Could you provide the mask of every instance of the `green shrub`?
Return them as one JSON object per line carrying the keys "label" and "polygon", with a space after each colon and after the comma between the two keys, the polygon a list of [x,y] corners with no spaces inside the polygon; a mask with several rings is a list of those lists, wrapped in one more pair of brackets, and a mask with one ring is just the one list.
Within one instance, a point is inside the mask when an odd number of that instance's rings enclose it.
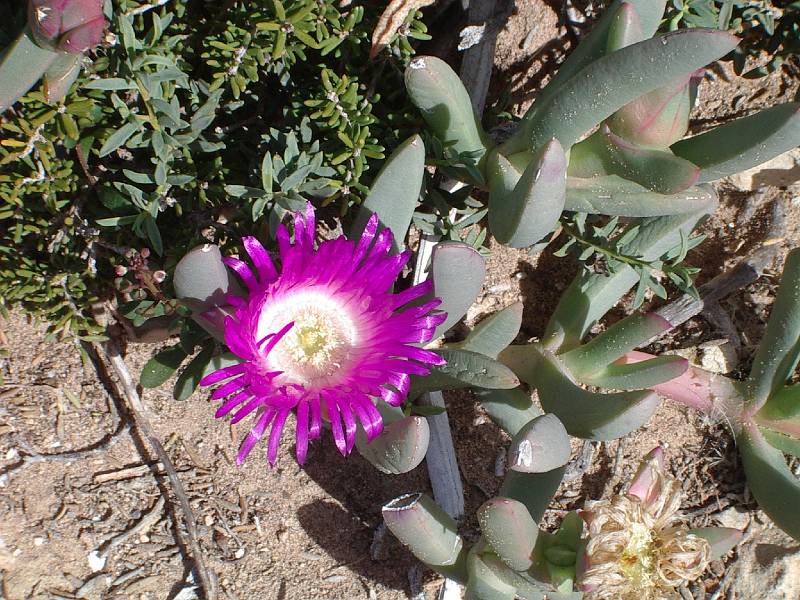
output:
{"label": "green shrub", "polygon": [[[103,333],[90,312],[93,305],[113,299],[147,303],[125,308],[147,316],[173,313],[171,283],[151,274],[170,269],[189,248],[205,240],[225,245],[234,244],[244,232],[265,235],[285,212],[310,197],[323,206],[336,203],[341,214],[362,200],[370,183],[370,166],[413,130],[416,117],[405,99],[401,73],[413,53],[410,41],[427,37],[419,12],[411,15],[393,43],[375,61],[368,61],[369,37],[381,7],[355,2],[343,8],[335,0],[272,0],[211,2],[105,0],[114,39],[94,53],[65,100],[51,107],[36,88],[2,116],[0,152],[0,295],[3,307],[17,304],[49,321],[50,332],[94,337]],[[7,47],[25,25],[25,5],[3,6],[0,44]],[[153,252],[142,260],[141,249]]]}

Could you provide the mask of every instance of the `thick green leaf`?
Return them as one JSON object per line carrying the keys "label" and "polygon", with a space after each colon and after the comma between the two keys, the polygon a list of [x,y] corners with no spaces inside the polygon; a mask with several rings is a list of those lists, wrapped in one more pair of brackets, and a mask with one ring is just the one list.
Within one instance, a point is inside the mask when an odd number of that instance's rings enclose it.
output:
{"label": "thick green leaf", "polygon": [[534,521],[538,523],[549,506],[564,476],[565,466],[545,473],[525,473],[509,470],[498,495],[516,500],[525,505]]}
{"label": "thick green leaf", "polygon": [[758,417],[770,420],[782,420],[800,417],[800,383],[783,387],[774,392],[768,401],[758,412]]}
{"label": "thick green leaf", "polygon": [[435,57],[427,56],[418,56],[411,61],[405,72],[405,84],[411,101],[418,107],[429,126],[437,137],[444,142],[454,142],[452,148],[457,154],[477,152],[476,162],[481,166],[492,143],[484,132],[474,111],[468,94],[459,77],[447,63]]}
{"label": "thick green leaf", "polygon": [[[549,346],[562,345],[568,349],[578,344],[594,323],[605,315],[639,280],[639,275],[630,266],[622,266],[612,275],[592,274],[584,271],[575,279],[563,295],[551,319],[543,341]],[[705,218],[707,211],[697,213],[660,217],[641,221],[636,237],[626,246],[626,253],[647,260],[655,260],[680,244],[682,238],[687,239],[696,224]]]}
{"label": "thick green leaf", "polygon": [[440,337],[461,319],[477,298],[481,290],[486,272],[485,259],[473,248],[465,243],[448,241],[437,244],[432,251],[430,276],[434,285],[433,295],[443,300],[439,309],[447,313],[447,319],[437,327],[433,340]]}
{"label": "thick green leaf", "polygon": [[472,386],[481,388],[496,389],[511,389],[519,385],[519,381],[510,369],[501,363],[479,353],[453,348],[441,348],[436,350],[447,362],[444,366],[433,367],[429,375],[422,377],[414,378],[411,388],[410,397],[414,397],[424,392],[431,391],[463,388]]}
{"label": "thick green leaf", "polygon": [[621,319],[593,338],[587,343],[558,356],[569,367],[570,371],[578,376],[594,373],[602,370],[628,352],[640,346],[644,345],[654,337],[669,330],[672,326],[667,320],[655,313],[636,313]]}
{"label": "thick green leaf", "polygon": [[782,388],[792,374],[800,357],[800,248],[791,251],[787,256],[780,285],[773,305],[764,335],[754,358],[750,376],[751,401],[759,407],[768,401],[769,396]]}
{"label": "thick green leaf", "polygon": [[673,152],[697,165],[702,169],[699,181],[708,182],[752,168],[800,145],[800,103],[790,103],[772,107],[752,115],[735,120],[693,137],[675,143],[671,148]]}
{"label": "thick green leaf", "polygon": [[356,444],[359,453],[381,472],[388,474],[401,474],[412,470],[418,466],[425,457],[430,439],[430,431],[427,419],[419,416],[409,416],[385,425],[382,433],[369,443],[364,433],[359,428]]}
{"label": "thick green leaf", "polygon": [[566,82],[578,73],[585,67],[608,53],[610,30],[618,20],[620,11],[624,3],[633,8],[638,18],[642,39],[651,37],[659,27],[667,0],[615,0],[596,23],[576,48],[559,67],[558,71],[537,98],[536,102],[523,119],[528,120],[532,119],[539,107],[545,104],[547,100],[563,87]]}
{"label": "thick green leaf", "polygon": [[543,413],[532,403],[530,395],[519,386],[513,389],[501,390],[475,390],[475,394],[483,407],[496,424],[512,437],[525,425],[533,419]]}
{"label": "thick green leaf", "polygon": [[629,217],[651,217],[693,213],[704,210],[710,211],[716,203],[716,194],[712,187],[706,186],[695,186],[674,194],[666,195],[651,191],[639,184],[614,175],[589,178],[567,177],[565,209],[571,211]]}
{"label": "thick green leaf", "polygon": [[800,541],[800,513],[797,509],[800,504],[800,483],[787,465],[782,453],[768,444],[754,427],[750,426],[743,429],[737,441],[749,487],[760,506],[777,525],[796,540]]}
{"label": "thick green leaf", "polygon": [[525,505],[516,500],[502,497],[495,497],[484,503],[478,510],[477,515],[482,533],[488,543],[501,559],[515,571],[524,571],[531,567],[533,550],[538,536],[539,530]]}
{"label": "thick green leaf", "polygon": [[539,349],[536,345],[511,346],[500,355],[500,359],[506,364],[524,381],[538,390],[540,402],[544,410],[555,414],[561,421],[570,435],[587,439],[600,440],[616,439],[639,428],[649,420],[658,405],[658,395],[649,391],[623,392],[604,394],[593,393],[578,386],[566,375],[566,368],[557,357]]}
{"label": "thick green leaf", "polygon": [[33,41],[29,32],[25,29],[16,40],[0,57],[0,114],[12,106],[17,100],[29,91],[44,74],[61,54],[39,46]]}
{"label": "thick green leaf", "polygon": [[467,558],[467,579],[464,600],[512,600],[516,598],[515,588],[501,579],[498,575],[485,564],[482,557],[482,544],[478,543],[469,552]]}
{"label": "thick green leaf", "polygon": [[406,494],[391,501],[383,507],[382,514],[387,528],[420,560],[440,572],[460,581],[466,580],[466,551],[462,538],[458,535],[455,521],[426,494]]}
{"label": "thick green leaf", "polygon": [[515,172],[513,167],[504,156],[494,152],[489,165],[490,174],[489,225],[493,235],[502,243],[511,247],[520,248],[531,246],[553,231],[564,208],[566,188],[566,176],[567,162],[563,149],[555,138],[544,145],[542,149],[531,161],[510,191],[508,185],[509,175]]}
{"label": "thick green leaf", "polygon": [[508,465],[511,470],[528,473],[538,473],[547,472],[565,465],[569,461],[571,450],[569,437],[564,426],[555,415],[548,413],[535,418],[525,425],[514,437],[509,447],[508,454]]}
{"label": "thick green leaf", "polygon": [[376,212],[382,226],[390,229],[394,236],[394,247],[396,251],[401,250],[414,212],[422,185],[425,168],[425,149],[423,141],[418,134],[407,140],[396,149],[384,163],[373,183],[368,196],[360,209],[351,231],[351,238],[356,239],[360,236],[370,216]]}
{"label": "thick green leaf", "polygon": [[701,77],[701,70],[687,78],[682,78],[635,100],[613,114],[606,122],[611,130],[622,138],[641,146],[662,149],[667,148],[682,138],[688,130],[690,114],[694,96]]}
{"label": "thick green leaf", "polygon": [[686,372],[689,363],[685,358],[678,356],[660,356],[637,363],[619,364],[612,364],[597,372],[578,377],[581,383],[606,389],[619,390],[633,390],[649,388],[672,380]]}
{"label": "thick green leaf", "polygon": [[71,54],[63,53],[56,59],[44,75],[43,88],[45,100],[49,103],[56,103],[62,100],[67,94],[80,73],[83,59],[83,54]]}
{"label": "thick green leaf", "polygon": [[500,149],[506,155],[540,148],[552,138],[557,138],[564,148],[569,148],[587,132],[628,103],[672,81],[691,73],[728,53],[736,47],[739,39],[730,34],[716,30],[696,28],[663,34],[626,47],[597,59],[568,80],[540,106],[531,119],[523,122],[518,131]]}
{"label": "thick green leaf", "polygon": [[570,155],[569,176],[590,179],[596,177],[616,175],[640,185],[650,191],[667,195],[685,191],[697,181],[700,171],[699,167],[684,159],[676,156],[667,150],[651,149],[637,146],[611,132],[607,125],[603,124],[598,131],[572,148]]}
{"label": "thick green leaf", "polygon": [[515,588],[517,596],[524,600],[581,600],[584,595],[580,592],[560,592],[552,591],[552,586],[532,577],[533,572],[530,570],[526,572],[517,572],[510,569],[497,557],[491,553],[483,553],[483,561],[497,576],[508,584]]}
{"label": "thick green leaf", "polygon": [[760,427],[760,432],[768,443],[780,451],[793,456],[800,458],[800,440],[787,434],[771,430],[765,427]]}
{"label": "thick green leaf", "polygon": [[493,314],[482,321],[469,333],[464,341],[453,345],[460,349],[479,353],[494,359],[499,353],[513,342],[519,332],[522,320],[523,304],[517,302]]}
{"label": "thick green leaf", "polygon": [[183,348],[179,345],[175,345],[162,351],[157,354],[146,363],[140,375],[140,384],[145,388],[154,388],[158,387],[168,380],[177,370],[183,361],[187,358],[187,354]]}

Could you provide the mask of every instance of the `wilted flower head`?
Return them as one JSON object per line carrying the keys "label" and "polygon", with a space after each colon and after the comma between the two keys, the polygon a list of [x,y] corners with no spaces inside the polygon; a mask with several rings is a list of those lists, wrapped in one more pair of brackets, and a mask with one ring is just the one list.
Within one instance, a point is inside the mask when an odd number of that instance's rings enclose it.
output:
{"label": "wilted flower head", "polygon": [[236,460],[240,465],[270,426],[267,457],[274,464],[284,423],[292,410],[296,410],[296,451],[298,463],[305,461],[309,439],[320,437],[323,415],[329,419],[337,449],[346,456],[354,446],[358,421],[371,441],[382,431],[382,419],[375,405],[377,398],[395,406],[403,403],[410,387],[410,376],[428,374],[430,365],[443,364],[443,359],[435,353],[417,346],[432,339],[435,329],[446,317],[445,313],[430,314],[441,302],[433,298],[408,305],[431,293],[432,287],[428,281],[395,295],[392,291],[395,280],[410,258],[410,252],[391,255],[392,234],[387,228],[378,233],[378,220],[374,214],[357,243],[343,236],[323,242],[315,249],[315,214],[310,204],[304,214],[295,213],[293,245],[285,226],[279,225],[277,236],[281,266],[278,272],[263,246],[252,236],[242,240],[255,269],[236,258],[224,258],[225,263],[239,275],[247,289],[246,297],[228,296],[229,301],[235,308],[235,317],[225,318],[226,345],[244,362],[214,372],[200,382],[206,386],[230,379],[212,393],[212,399],[226,399],[215,415],[220,418],[236,410],[231,421],[235,423],[255,412],[254,425],[242,444]]}
{"label": "wilted flower head", "polygon": [[682,526],[679,511],[682,496],[680,483],[665,473],[663,466],[663,451],[658,448],[651,452],[641,465],[627,493],[608,500],[588,503],[582,516],[588,525],[588,536],[584,559],[584,570],[579,582],[589,598],[607,600],[660,600],[679,597],[675,588],[698,578],[705,570],[710,559],[710,546],[708,541],[690,533]]}
{"label": "wilted flower head", "polygon": [[29,0],[28,19],[31,30],[36,38],[41,42],[55,45],[60,50],[71,53],[79,54],[101,43],[107,24],[103,12],[103,0]]}

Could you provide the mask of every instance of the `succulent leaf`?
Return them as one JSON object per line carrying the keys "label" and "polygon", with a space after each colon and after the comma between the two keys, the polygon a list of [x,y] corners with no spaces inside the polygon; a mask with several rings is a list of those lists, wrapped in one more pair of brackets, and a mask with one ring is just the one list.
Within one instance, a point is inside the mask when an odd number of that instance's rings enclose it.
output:
{"label": "succulent leaf", "polygon": [[512,569],[516,571],[525,571],[533,565],[532,553],[539,533],[539,529],[525,505],[516,500],[502,497],[495,497],[484,503],[478,510],[477,514],[482,534],[488,543],[501,559]]}
{"label": "succulent leaf", "polygon": [[673,327],[667,320],[655,313],[637,313],[628,316],[618,321],[583,345],[559,355],[560,359],[567,365],[572,373],[579,377],[600,371],[623,356],[627,352],[647,343],[651,339]]}
{"label": "succulent leaf", "polygon": [[567,182],[565,209],[571,211],[629,217],[646,217],[665,216],[697,212],[705,209],[710,211],[716,201],[716,193],[708,186],[695,186],[674,194],[666,195],[651,191],[639,184],[615,175],[588,178],[568,177]]}
{"label": "succulent leaf", "polygon": [[17,39],[4,53],[0,58],[0,114],[12,106],[17,100],[30,90],[43,75],[53,64],[60,54],[49,49],[41,47],[35,43],[27,31],[23,31]]}
{"label": "succulent leaf", "polygon": [[782,453],[770,445],[752,425],[745,428],[737,441],[748,484],[759,505],[777,525],[796,540],[800,540],[800,513],[796,510],[800,502],[800,483],[787,465]]}
{"label": "succulent leaf", "polygon": [[613,52],[622,48],[639,42],[645,39],[638,14],[633,5],[627,2],[623,2],[613,14],[613,17],[609,27],[606,43],[606,54]]}
{"label": "succulent leaf", "polygon": [[49,103],[56,103],[60,101],[65,97],[72,85],[80,74],[83,57],[78,54],[68,54],[62,53],[44,74],[43,87],[44,99]]}
{"label": "succulent leaf", "polygon": [[736,528],[720,527],[704,527],[700,528],[692,529],[688,532],[709,541],[711,548],[711,553],[710,560],[720,560],[742,540],[744,532]]}
{"label": "succulent leaf", "polygon": [[[507,191],[508,176],[503,174],[513,172],[513,166],[499,153],[494,154],[495,159],[490,165],[489,225],[493,235],[503,244],[517,248],[531,246],[553,231],[564,208],[566,185],[567,160],[562,147],[556,139],[547,142],[540,152],[533,158],[511,190]],[[491,183],[498,180],[502,182],[496,186]]]}
{"label": "succulent leaf", "polygon": [[571,452],[569,436],[564,426],[554,414],[544,414],[533,419],[523,427],[514,437],[509,447],[508,454],[508,465],[511,470],[527,473],[544,473],[563,466],[569,461]]}
{"label": "succulent leaf", "polygon": [[394,499],[383,507],[382,513],[386,527],[420,560],[440,572],[463,582],[466,578],[465,562],[466,554],[462,538],[458,535],[455,521],[430,498],[424,494],[408,494]]}
{"label": "succulent leaf", "polygon": [[442,303],[438,308],[447,313],[447,319],[437,327],[433,340],[441,336],[461,319],[477,298],[481,290],[486,272],[485,260],[472,246],[459,242],[441,242],[434,247],[431,260],[431,276],[434,287],[433,296],[441,299]]}
{"label": "succulent leaf", "polygon": [[519,381],[512,371],[501,363],[482,354],[475,352],[453,348],[440,348],[435,351],[446,360],[446,364],[432,368],[430,374],[423,377],[415,377],[412,381],[410,396],[413,397],[421,393],[429,391],[453,389],[459,389],[471,386],[490,389],[512,389],[519,385]]}
{"label": "succulent leaf", "polygon": [[788,435],[777,431],[773,431],[764,427],[760,427],[759,429],[765,440],[772,446],[782,452],[800,458],[800,441],[797,437]]}
{"label": "succulent leaf", "polygon": [[508,584],[515,588],[518,597],[524,600],[580,600],[583,596],[578,592],[570,592],[554,591],[551,583],[542,581],[532,569],[526,572],[519,572],[509,569],[500,558],[491,553],[487,552],[482,555],[484,564],[494,572],[497,576]]}
{"label": "succulent leaf", "polygon": [[457,154],[479,152],[477,162],[480,168],[492,144],[484,132],[474,111],[468,94],[459,77],[448,64],[438,58],[429,56],[418,56],[411,61],[405,72],[405,84],[411,101],[417,106],[431,129],[442,142],[454,142],[453,149]]}
{"label": "succulent leaf", "polygon": [[482,557],[482,544],[478,542],[470,551],[467,558],[467,581],[464,600],[513,600],[517,597],[515,588],[501,579],[495,572],[486,565]]}
{"label": "succulent leaf", "polygon": [[599,440],[616,439],[640,427],[650,419],[658,404],[657,394],[647,391],[638,391],[601,394],[590,392],[575,384],[566,373],[566,367],[559,362],[558,358],[538,349],[535,345],[522,346],[511,346],[500,355],[500,359],[509,366],[524,381],[537,389],[541,405],[546,412],[554,413],[561,421],[570,435],[586,439]]}
{"label": "succulent leaf", "polygon": [[461,349],[479,353],[494,359],[499,353],[514,341],[521,327],[523,308],[522,303],[517,302],[493,314],[482,321],[468,334],[464,341],[452,346]]}
{"label": "succulent leaf", "polygon": [[680,141],[672,145],[671,149],[675,154],[688,160],[701,168],[699,182],[710,182],[754,167],[800,145],[800,103],[788,103],[769,108],[752,115],[735,120],[698,135]]}
{"label": "succulent leaf", "polygon": [[507,433],[513,437],[531,420],[542,414],[540,410],[532,403],[530,395],[519,387],[503,390],[476,390],[475,393],[484,409],[495,423]]}
{"label": "succulent leaf", "polygon": [[509,470],[498,494],[500,496],[516,500],[524,504],[534,521],[538,523],[551,502],[563,478],[565,468],[561,467],[551,471],[542,473],[525,473]]}
{"label": "succulent leaf", "polygon": [[384,420],[384,428],[381,435],[369,442],[360,428],[355,442],[360,454],[381,472],[388,474],[400,474],[408,472],[417,467],[425,457],[430,439],[430,429],[426,418],[418,416],[402,417],[389,423]]}
{"label": "succulent leaf", "polygon": [[659,356],[648,360],[636,363],[618,364],[612,364],[597,372],[580,376],[580,381],[585,384],[606,389],[623,390],[634,390],[648,388],[668,382],[682,375],[688,369],[688,360],[679,356]]}
{"label": "succulent leaf", "polygon": [[794,384],[782,388],[773,393],[768,402],[757,413],[758,417],[768,420],[778,421],[800,417],[800,384]]}
{"label": "succulent leaf", "polygon": [[352,227],[350,239],[357,239],[361,234],[371,214],[377,214],[382,226],[391,229],[394,238],[393,243],[395,251],[401,251],[415,209],[423,181],[425,165],[425,150],[423,140],[418,134],[403,142],[388,158],[377,175]]}
{"label": "succulent leaf", "polygon": [[643,96],[623,107],[608,119],[607,123],[611,131],[623,138],[640,146],[663,149],[682,139],[688,130],[690,113],[697,86],[702,76],[703,70],[698,70],[689,77],[683,78]]}
{"label": "succulent leaf", "polygon": [[[665,81],[672,81],[688,75],[733,50],[739,39],[725,32],[697,28],[659,35],[601,57],[584,68],[547,99],[531,119],[522,123],[518,131],[499,149],[506,155],[538,148],[551,139],[556,137],[564,148],[570,148],[581,136],[630,102],[662,86]],[[631,72],[638,74],[635,78],[630,77]]]}
{"label": "succulent leaf", "polygon": [[691,187],[699,177],[700,169],[696,165],[667,151],[637,146],[610,131],[608,125],[603,124],[598,131],[573,147],[570,156],[569,176],[591,178],[600,176],[617,175],[640,185],[651,191],[666,195],[682,192]]}
{"label": "succulent leaf", "polygon": [[659,27],[666,3],[666,0],[631,0],[627,2],[620,0],[615,0],[595,24],[591,30],[560,66],[556,74],[537,98],[536,102],[525,116],[523,120],[531,120],[538,109],[568,81],[585,67],[600,58],[608,52],[609,31],[618,18],[618,14],[622,5],[627,4],[633,8],[637,16],[642,35],[642,39],[651,37]]}
{"label": "succulent leaf", "polygon": [[781,281],[770,315],[764,335],[754,358],[750,376],[751,401],[759,407],[768,402],[768,398],[783,387],[793,372],[800,358],[800,249],[794,249],[787,255]]}

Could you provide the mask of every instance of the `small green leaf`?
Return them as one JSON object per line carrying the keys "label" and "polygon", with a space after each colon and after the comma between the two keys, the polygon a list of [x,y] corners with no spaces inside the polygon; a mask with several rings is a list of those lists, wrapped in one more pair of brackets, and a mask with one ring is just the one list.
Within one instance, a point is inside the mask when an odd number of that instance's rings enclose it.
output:
{"label": "small green leaf", "polygon": [[148,361],[142,371],[140,378],[140,384],[146,388],[154,388],[158,387],[168,380],[176,371],[187,356],[186,352],[182,349],[180,345],[175,345],[160,352]]}
{"label": "small green leaf", "polygon": [[178,378],[173,389],[173,396],[176,400],[181,401],[190,397],[199,384],[209,363],[213,353],[215,345],[210,340],[203,348],[192,360],[182,372]]}

